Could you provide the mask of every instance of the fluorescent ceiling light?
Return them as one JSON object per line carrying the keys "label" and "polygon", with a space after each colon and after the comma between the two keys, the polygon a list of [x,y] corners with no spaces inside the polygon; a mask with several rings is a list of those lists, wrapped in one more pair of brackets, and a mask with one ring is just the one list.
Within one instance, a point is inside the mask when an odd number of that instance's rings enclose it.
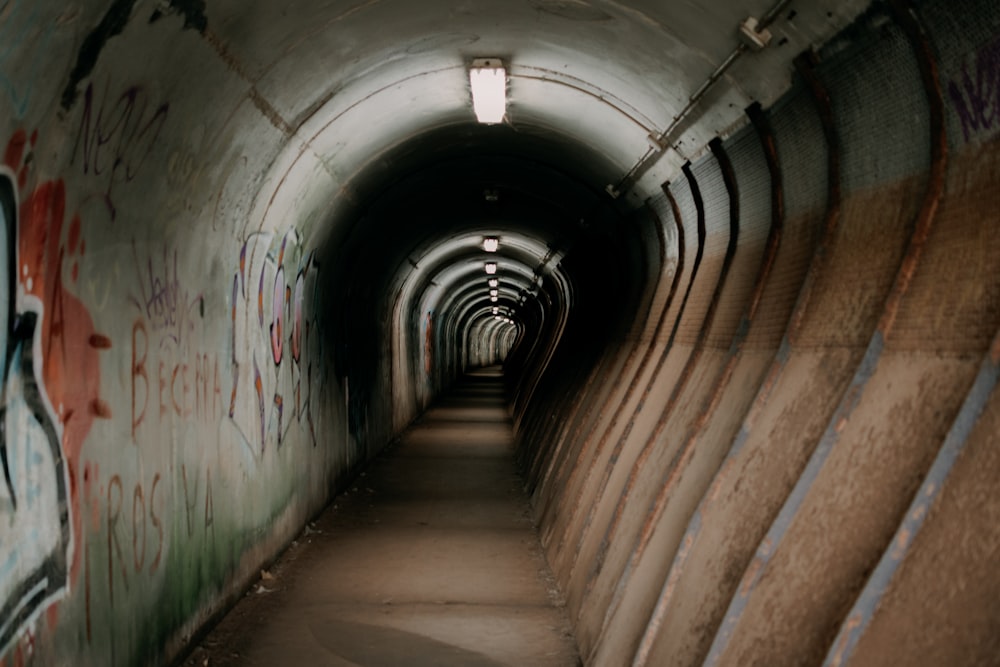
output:
{"label": "fluorescent ceiling light", "polygon": [[491,275],[496,274],[497,270],[497,262],[485,262],[485,269],[486,273]]}
{"label": "fluorescent ceiling light", "polygon": [[499,245],[499,239],[495,237],[485,237],[483,241],[483,246],[486,252],[492,253],[497,252]]}
{"label": "fluorescent ceiling light", "polygon": [[502,122],[506,111],[506,71],[500,59],[496,58],[475,59],[469,72],[474,111],[479,122],[487,124],[496,124]]}

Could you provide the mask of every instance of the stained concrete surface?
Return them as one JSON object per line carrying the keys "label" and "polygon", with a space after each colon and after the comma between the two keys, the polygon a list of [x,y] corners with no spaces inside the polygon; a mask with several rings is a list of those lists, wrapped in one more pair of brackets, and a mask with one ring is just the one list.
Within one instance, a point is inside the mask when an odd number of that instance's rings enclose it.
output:
{"label": "stained concrete surface", "polygon": [[310,525],[184,662],[193,665],[270,665],[283,664],[379,667],[393,665],[454,665],[488,667],[500,665],[577,666],[579,659],[563,602],[545,561],[520,478],[512,458],[513,439],[499,369],[493,367],[469,374],[382,454],[331,507]]}

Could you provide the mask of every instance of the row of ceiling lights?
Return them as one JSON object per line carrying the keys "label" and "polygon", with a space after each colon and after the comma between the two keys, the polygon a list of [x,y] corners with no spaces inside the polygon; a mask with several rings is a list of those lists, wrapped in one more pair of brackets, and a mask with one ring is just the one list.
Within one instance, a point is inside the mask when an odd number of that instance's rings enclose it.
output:
{"label": "row of ceiling lights", "polygon": [[[474,111],[480,123],[494,124],[501,123],[506,113],[506,71],[500,59],[496,58],[475,59],[469,72]],[[496,261],[489,261],[484,264],[487,275],[491,276],[488,280],[490,302],[496,304],[499,300],[499,278],[493,277],[497,274],[498,266]],[[499,248],[499,237],[484,237],[483,248],[488,253],[496,253]],[[512,311],[505,315],[501,313],[499,306],[493,305],[492,310],[495,320],[511,324],[515,322],[510,316]]]}
{"label": "row of ceiling lights", "polygon": [[[487,282],[488,284],[490,301],[495,304],[499,302],[499,278],[495,277],[498,270],[498,265],[496,261],[488,261],[484,264],[486,273],[489,277]],[[499,237],[488,236],[483,238],[483,248],[488,253],[496,253],[499,249]],[[514,321],[508,316],[513,314],[512,310],[508,315],[501,314],[499,306],[493,305],[492,312],[496,320],[510,324]]]}

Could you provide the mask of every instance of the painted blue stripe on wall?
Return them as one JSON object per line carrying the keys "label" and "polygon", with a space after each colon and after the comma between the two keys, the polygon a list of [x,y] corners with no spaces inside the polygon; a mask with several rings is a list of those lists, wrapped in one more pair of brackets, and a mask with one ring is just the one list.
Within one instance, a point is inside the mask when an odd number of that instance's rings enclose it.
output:
{"label": "painted blue stripe on wall", "polygon": [[708,656],[704,664],[708,666],[717,664],[728,646],[734,630],[742,616],[750,596],[755,589],[813,484],[818,477],[844,426],[859,403],[866,384],[873,375],[884,350],[884,339],[881,332],[876,331],[852,380],[823,434],[806,467],[759,547],[753,560],[746,571],[737,593],[733,598],[721,625],[714,639]]}
{"label": "painted blue stripe on wall", "polygon": [[[849,661],[879,606],[899,566],[903,562],[922,527],[933,504],[940,494],[944,484],[976,425],[1000,378],[1000,365],[994,356],[987,353],[971,389],[943,443],[935,460],[907,511],[901,524],[843,624],[823,664],[836,667]],[[1000,333],[998,333],[990,350],[1000,349]]]}

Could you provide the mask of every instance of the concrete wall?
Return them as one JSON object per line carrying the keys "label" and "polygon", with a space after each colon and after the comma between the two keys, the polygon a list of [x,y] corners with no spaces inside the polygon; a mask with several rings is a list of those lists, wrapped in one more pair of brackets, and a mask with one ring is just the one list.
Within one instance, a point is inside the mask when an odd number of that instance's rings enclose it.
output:
{"label": "concrete wall", "polygon": [[995,576],[983,555],[1000,540],[1000,532],[985,523],[999,505],[980,484],[997,467],[991,450],[1000,310],[996,183],[1000,134],[996,58],[1000,19],[995,3],[928,1],[913,12],[879,4],[811,58],[799,58],[796,87],[766,112],[750,110],[752,125],[717,145],[650,202],[668,236],[670,259],[647,321],[662,321],[650,338],[638,319],[625,346],[608,348],[585,392],[562,404],[556,431],[522,431],[521,446],[534,454],[527,472],[548,557],[563,588],[587,664],[729,664],[841,663],[986,664],[997,656]]}
{"label": "concrete wall", "polygon": [[286,138],[250,103],[227,108],[212,102],[243,91],[239,77],[208,52],[197,10],[128,23],[95,2],[86,7],[16,1],[4,5],[1,131],[4,208],[3,302],[5,354],[3,470],[0,493],[0,664],[152,664],[170,657],[323,507],[333,489],[377,447],[356,439],[344,409],[346,388],[333,370],[325,323],[314,307],[321,271],[312,223],[317,210],[305,191],[292,201],[269,201],[268,181],[280,174]]}

